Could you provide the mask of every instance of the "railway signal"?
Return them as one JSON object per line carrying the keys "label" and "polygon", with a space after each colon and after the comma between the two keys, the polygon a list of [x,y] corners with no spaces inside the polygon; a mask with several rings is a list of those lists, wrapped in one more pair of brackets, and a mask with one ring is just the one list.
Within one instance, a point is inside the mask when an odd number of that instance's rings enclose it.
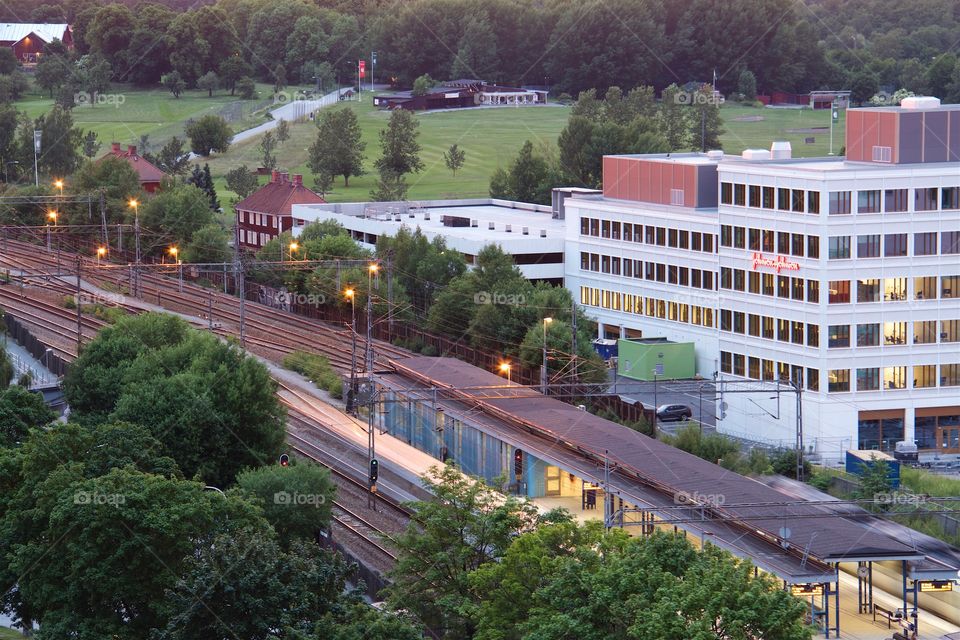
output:
{"label": "railway signal", "polygon": [[379,464],[378,460],[375,458],[370,461],[369,478],[371,485],[375,485],[378,479]]}
{"label": "railway signal", "polygon": [[289,458],[288,454],[281,454],[279,457],[279,462],[280,466],[285,467],[289,466]]}

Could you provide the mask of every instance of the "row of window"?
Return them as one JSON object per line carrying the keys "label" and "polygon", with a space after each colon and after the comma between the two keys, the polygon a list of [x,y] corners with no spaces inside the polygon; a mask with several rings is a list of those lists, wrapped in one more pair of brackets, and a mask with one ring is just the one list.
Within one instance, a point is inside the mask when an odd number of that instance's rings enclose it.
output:
{"label": "row of window", "polygon": [[240,211],[239,214],[240,222],[243,223],[260,226],[279,229],[279,217],[273,215],[249,212],[245,211]]}
{"label": "row of window", "polygon": [[720,246],[759,252],[775,253],[817,259],[820,255],[820,237],[812,235],[806,236],[800,233],[776,232],[770,230],[728,225],[721,225]]}
{"label": "row of window", "polygon": [[678,285],[710,290],[715,290],[715,280],[713,271],[667,264],[623,258],[601,254],[581,252],[581,270],[603,273]]}
{"label": "row of window", "polygon": [[[875,391],[883,389],[896,390],[911,388],[911,384],[908,375],[912,371],[912,388],[922,388],[951,387],[960,386],[960,364],[943,364],[939,365],[931,364],[924,365],[860,368],[853,370],[855,377],[856,391]],[[847,392],[852,391],[851,369],[828,370],[828,392]]]}
{"label": "row of window", "polygon": [[595,288],[580,286],[580,304],[595,307],[639,315],[708,327],[715,327],[714,308],[689,304]]}
{"label": "row of window", "polygon": [[[868,347],[884,345],[905,345],[909,343],[908,322],[893,322],[856,324],[855,343],[857,347]],[[931,321],[913,321],[913,344],[934,344],[938,342],[943,343],[960,342],[960,320],[946,320],[938,321]],[[828,329],[828,348],[847,348],[851,346],[851,325],[830,325]]]}
{"label": "row of window", "polygon": [[819,281],[815,280],[773,274],[726,267],[721,267],[719,288],[788,299],[818,303],[820,299],[819,292]]}
{"label": "row of window", "polygon": [[263,233],[244,230],[246,229],[239,229],[239,238],[241,243],[250,245],[263,246],[265,244],[274,237],[267,233]]}
{"label": "row of window", "polygon": [[[910,197],[911,189],[905,188],[879,190],[841,191],[829,192],[827,212],[831,215],[843,215],[854,213],[854,201],[857,214],[909,212],[912,200],[914,211],[960,210],[960,187],[924,187],[912,189],[914,198]],[[798,213],[821,214],[820,192],[789,188],[722,182],[720,192],[720,204]]]}
{"label": "row of window", "polygon": [[[885,257],[904,257],[908,255],[909,241],[909,233],[897,233],[895,234],[871,234],[855,236],[857,259]],[[939,234],[939,243],[937,232],[915,233],[913,241],[913,256],[945,255],[960,254],[960,231],[946,231]],[[828,259],[850,259],[852,245],[850,236],[831,236],[828,245]]]}
{"label": "row of window", "polygon": [[[856,284],[856,302],[861,303],[889,301],[905,301],[909,299],[908,284],[911,279],[899,277],[895,278],[860,279],[852,282]],[[949,299],[960,297],[960,274],[951,276],[923,276],[913,278],[913,300],[934,300],[938,298]],[[845,304],[851,302],[851,280],[838,280],[828,282],[828,303],[833,304]],[[721,288],[723,288],[723,278],[721,273]]]}
{"label": "row of window", "polygon": [[819,325],[777,318],[727,309],[720,309],[720,331],[735,333],[795,344],[819,347]]}
{"label": "row of window", "polygon": [[809,391],[819,391],[819,370],[814,368],[805,368],[801,366],[731,352],[721,351],[720,364],[721,372],[745,378],[768,381],[778,380],[795,382],[805,386]]}
{"label": "row of window", "polygon": [[580,234],[584,236],[590,236],[637,243],[711,253],[715,252],[716,243],[714,234],[703,232],[649,225],[637,224],[594,218],[581,217],[580,222]]}

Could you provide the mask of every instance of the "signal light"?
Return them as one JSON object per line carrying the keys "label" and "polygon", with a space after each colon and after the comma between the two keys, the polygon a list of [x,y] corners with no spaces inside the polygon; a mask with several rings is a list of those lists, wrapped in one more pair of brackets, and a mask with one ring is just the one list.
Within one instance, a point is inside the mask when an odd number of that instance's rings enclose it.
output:
{"label": "signal light", "polygon": [[288,454],[281,454],[279,458],[279,464],[284,467],[290,466],[289,465],[289,458]]}
{"label": "signal light", "polygon": [[376,483],[378,477],[379,465],[378,460],[374,458],[370,462],[369,479],[371,483]]}

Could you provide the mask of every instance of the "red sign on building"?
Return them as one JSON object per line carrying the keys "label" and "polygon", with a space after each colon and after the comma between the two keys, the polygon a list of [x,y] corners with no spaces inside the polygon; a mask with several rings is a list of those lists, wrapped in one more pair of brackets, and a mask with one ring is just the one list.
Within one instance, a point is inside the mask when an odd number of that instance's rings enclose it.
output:
{"label": "red sign on building", "polygon": [[361,79],[365,77],[365,60],[359,60],[358,67],[359,72],[359,76]]}
{"label": "red sign on building", "polygon": [[775,257],[765,257],[762,253],[756,252],[752,254],[753,270],[763,267],[772,268],[779,274],[781,270],[796,271],[800,270],[800,263],[789,261],[786,256],[779,255]]}

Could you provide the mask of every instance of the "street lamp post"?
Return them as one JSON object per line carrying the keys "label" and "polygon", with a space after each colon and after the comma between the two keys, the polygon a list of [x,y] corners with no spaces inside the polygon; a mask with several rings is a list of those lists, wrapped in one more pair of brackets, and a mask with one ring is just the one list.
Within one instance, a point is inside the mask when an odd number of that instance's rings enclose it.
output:
{"label": "street lamp post", "polygon": [[653,437],[657,437],[657,419],[658,401],[657,397],[658,385],[658,377],[656,368],[653,373],[654,385],[654,396],[653,419],[652,427]]}
{"label": "street lamp post", "polygon": [[295,241],[291,241],[289,244],[289,258],[292,263],[294,260],[293,253],[299,249],[299,244]]}
{"label": "street lamp post", "polygon": [[53,185],[59,189],[59,195],[62,200],[63,194],[64,182],[62,179],[58,179],[53,182]]}
{"label": "street lamp post", "polygon": [[356,344],[357,340],[355,306],[355,296],[356,292],[352,287],[345,290],[344,295],[350,300],[351,308],[351,344],[351,360],[350,383],[350,394],[349,394],[351,409],[353,404],[356,391]]}
{"label": "street lamp post", "polygon": [[106,246],[101,246],[97,248],[97,265],[99,268],[101,259],[106,255],[107,251]]}
{"label": "street lamp post", "polygon": [[54,210],[49,210],[47,213],[48,222],[47,225],[47,252],[51,251],[51,235],[50,222],[52,221],[54,226],[58,225],[57,224],[58,213]]}
{"label": "street lamp post", "polygon": [[499,369],[501,373],[505,373],[507,377],[508,383],[511,382],[511,366],[508,362],[504,362],[499,364]]}
{"label": "street lamp post", "polygon": [[542,359],[541,382],[541,393],[546,395],[547,391],[548,376],[547,367],[547,327],[554,320],[550,317],[543,317],[543,340]]}
{"label": "street lamp post", "polygon": [[183,291],[183,284],[182,261],[178,257],[178,247],[172,245],[169,249],[169,253],[174,260],[177,265],[178,269],[178,289],[181,294]]}
{"label": "street lamp post", "polygon": [[367,309],[367,332],[366,355],[366,365],[368,376],[372,376],[373,368],[373,361],[374,357],[372,343],[372,290],[373,276],[377,274],[379,269],[378,264],[370,264],[368,268],[368,286]]}
{"label": "street lamp post", "polygon": [[135,264],[133,284],[132,288],[135,297],[139,297],[140,293],[139,288],[139,274],[141,257],[140,254],[140,237],[139,214],[139,202],[135,199],[131,199],[128,204],[134,209],[135,213],[134,229],[135,239]]}

